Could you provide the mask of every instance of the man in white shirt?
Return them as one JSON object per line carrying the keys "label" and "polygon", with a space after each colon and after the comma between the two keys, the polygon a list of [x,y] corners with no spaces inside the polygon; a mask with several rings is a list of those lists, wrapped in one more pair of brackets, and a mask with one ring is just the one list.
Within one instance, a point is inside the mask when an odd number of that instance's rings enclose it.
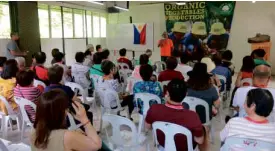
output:
{"label": "man in white shirt", "polygon": [[[252,89],[259,88],[267,88],[269,82],[271,77],[271,69],[269,66],[263,65],[258,65],[260,66],[256,66],[253,72],[253,87],[249,86],[250,87],[246,87],[238,88],[238,89],[235,94],[233,101],[233,106],[236,111],[239,112],[239,117],[243,117],[247,115],[243,106],[245,106],[244,105],[248,91]],[[269,87],[269,89],[275,99],[275,89],[270,89]]]}
{"label": "man in white shirt", "polygon": [[89,87],[91,83],[91,82],[88,78],[88,76],[85,76],[88,74],[89,68],[89,67],[83,64],[84,60],[85,60],[85,56],[83,52],[77,52],[75,56],[76,63],[72,65],[71,71],[72,69],[72,75],[74,79],[75,82],[81,85],[84,89],[89,88]]}
{"label": "man in white shirt", "polygon": [[[267,118],[269,116],[273,109],[274,104],[274,100],[272,95],[270,91],[263,89],[259,88],[255,88],[255,89],[250,90],[247,95],[247,98],[244,105],[245,110],[247,114],[245,117],[236,117],[231,119],[220,133],[220,137],[222,142],[226,141],[226,139],[232,137],[245,138],[263,141],[266,142],[275,143],[275,124],[269,121]],[[234,146],[233,144],[229,147],[233,150]]]}
{"label": "man in white shirt", "polygon": [[188,77],[187,72],[191,71],[193,68],[191,66],[187,65],[188,61],[189,61],[188,56],[184,55],[181,55],[180,59],[181,63],[179,63],[175,70],[181,72],[186,82],[189,78],[189,75]]}

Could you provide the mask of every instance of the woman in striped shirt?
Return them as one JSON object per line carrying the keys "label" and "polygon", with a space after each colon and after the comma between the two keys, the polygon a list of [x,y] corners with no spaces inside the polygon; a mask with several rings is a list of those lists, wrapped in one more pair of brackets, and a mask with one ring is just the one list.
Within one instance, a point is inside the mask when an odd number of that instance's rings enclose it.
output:
{"label": "woman in striped shirt", "polygon": [[[33,86],[33,83],[35,75],[33,71],[29,70],[27,71],[21,71],[17,74],[16,79],[17,84],[15,88],[14,89],[14,96],[19,97],[21,97],[33,102],[34,103],[36,104],[38,98],[42,93],[39,88]],[[35,119],[35,112],[32,108],[31,106],[25,106],[25,109],[32,123]]]}
{"label": "woman in striped shirt", "polygon": [[275,145],[275,124],[268,121],[267,117],[270,115],[274,107],[274,100],[272,95],[268,90],[257,88],[258,89],[253,89],[249,91],[247,97],[246,102],[244,105],[246,112],[248,116],[243,118],[241,117],[236,117],[229,120],[225,127],[220,133],[220,137],[222,142],[226,141],[226,139],[232,136],[236,137],[253,139],[267,142],[274,143]]}

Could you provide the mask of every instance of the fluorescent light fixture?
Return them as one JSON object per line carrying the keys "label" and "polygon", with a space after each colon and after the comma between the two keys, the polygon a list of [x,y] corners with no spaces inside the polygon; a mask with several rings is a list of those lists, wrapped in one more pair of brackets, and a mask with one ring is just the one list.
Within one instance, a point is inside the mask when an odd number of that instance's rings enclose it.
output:
{"label": "fluorescent light fixture", "polygon": [[252,3],[256,3],[256,1],[252,1]]}
{"label": "fluorescent light fixture", "polygon": [[186,5],[186,3],[184,2],[178,2],[175,4],[180,5]]}
{"label": "fluorescent light fixture", "polygon": [[103,5],[105,4],[103,2],[93,1],[87,1],[94,4]]}
{"label": "fluorescent light fixture", "polygon": [[129,11],[129,9],[117,6],[114,6],[115,8],[126,11]]}

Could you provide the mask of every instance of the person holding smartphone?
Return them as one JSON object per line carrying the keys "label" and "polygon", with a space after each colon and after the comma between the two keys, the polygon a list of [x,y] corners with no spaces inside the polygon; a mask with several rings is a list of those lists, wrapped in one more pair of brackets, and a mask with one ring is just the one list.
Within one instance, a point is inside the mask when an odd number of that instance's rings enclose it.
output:
{"label": "person holding smartphone", "polygon": [[67,130],[66,123],[66,117],[69,110],[69,98],[67,94],[63,91],[59,89],[53,89],[43,94],[38,100],[36,116],[34,124],[34,129],[31,136],[31,147],[32,151],[65,151],[71,150],[80,151],[84,150],[95,151],[99,150],[102,146],[102,142],[95,129],[92,125],[86,114],[85,109],[83,105],[76,101],[72,104],[73,108],[75,112],[74,117],[82,123],[84,127],[84,133],[73,131]]}

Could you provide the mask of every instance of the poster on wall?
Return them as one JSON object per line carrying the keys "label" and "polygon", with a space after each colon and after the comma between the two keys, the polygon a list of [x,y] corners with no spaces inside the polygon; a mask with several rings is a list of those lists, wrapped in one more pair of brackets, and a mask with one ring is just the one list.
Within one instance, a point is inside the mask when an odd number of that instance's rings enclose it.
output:
{"label": "poster on wall", "polygon": [[196,59],[203,57],[207,53],[214,53],[225,50],[227,46],[230,33],[230,30],[234,12],[235,2],[232,1],[208,2],[186,2],[185,5],[169,4],[170,3],[164,4],[165,15],[166,25],[166,29],[168,33],[168,37],[172,40],[174,45],[174,49],[173,54],[176,55],[181,52],[185,53]]}

